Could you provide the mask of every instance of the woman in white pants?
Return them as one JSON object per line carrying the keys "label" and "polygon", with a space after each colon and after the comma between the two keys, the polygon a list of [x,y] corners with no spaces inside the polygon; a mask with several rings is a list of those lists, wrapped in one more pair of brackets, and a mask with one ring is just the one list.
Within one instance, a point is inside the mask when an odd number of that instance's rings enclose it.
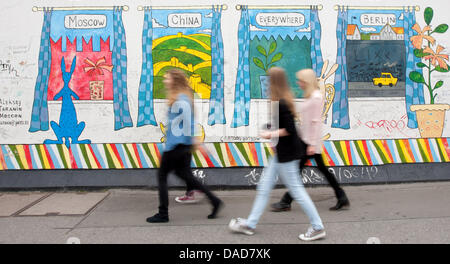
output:
{"label": "woman in white pants", "polygon": [[311,226],[306,233],[298,235],[300,239],[307,241],[319,239],[326,236],[325,230],[323,224],[315,206],[305,189],[299,175],[298,161],[305,153],[305,145],[300,139],[295,126],[295,117],[296,113],[291,89],[290,89],[285,71],[279,67],[274,67],[269,70],[270,88],[270,97],[273,105],[277,105],[273,117],[278,125],[278,129],[273,131],[266,131],[260,134],[261,138],[277,140],[275,148],[276,152],[269,162],[268,166],[264,169],[263,174],[257,188],[257,194],[251,212],[247,219],[237,218],[231,220],[228,227],[233,231],[249,235],[253,235],[257,224],[268,202],[270,193],[276,183],[277,174],[279,175],[284,184],[287,186],[294,200],[298,202],[309,219]]}

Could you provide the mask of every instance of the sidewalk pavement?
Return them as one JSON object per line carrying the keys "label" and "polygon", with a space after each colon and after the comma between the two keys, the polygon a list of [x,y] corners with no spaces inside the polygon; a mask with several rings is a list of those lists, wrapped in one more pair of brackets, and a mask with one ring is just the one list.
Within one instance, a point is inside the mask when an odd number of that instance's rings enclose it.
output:
{"label": "sidewalk pavement", "polygon": [[[346,186],[345,189],[351,202],[351,209],[335,212],[327,210],[336,203],[331,187],[316,187],[307,189],[317,208],[326,228],[327,235],[326,239],[313,242],[303,242],[298,239],[299,234],[305,232],[309,225],[308,220],[298,204],[293,204],[292,211],[277,213],[266,210],[253,236],[231,233],[227,226],[232,217],[248,217],[256,193],[256,189],[246,190],[224,190],[214,192],[224,201],[225,206],[217,219],[206,219],[211,210],[209,203],[205,200],[198,204],[179,204],[174,201],[175,196],[184,194],[183,190],[170,190],[170,222],[161,224],[148,224],[145,219],[157,212],[158,202],[158,192],[154,190],[144,190],[116,189],[77,193],[73,192],[6,192],[0,193],[0,234],[0,243],[67,243],[68,239],[84,243],[181,243],[186,244],[209,243],[253,244],[266,243],[270,244],[338,243],[353,243],[364,244],[368,241],[378,241],[383,244],[394,243],[450,243],[450,182],[435,182],[391,185]],[[278,201],[286,189],[277,189],[272,192],[270,203]]]}

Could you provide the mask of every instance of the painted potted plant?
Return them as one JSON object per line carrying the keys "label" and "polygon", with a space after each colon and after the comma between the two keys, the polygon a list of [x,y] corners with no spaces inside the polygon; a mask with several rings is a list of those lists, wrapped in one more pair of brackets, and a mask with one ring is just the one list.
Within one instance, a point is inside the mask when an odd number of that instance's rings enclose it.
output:
{"label": "painted potted plant", "polygon": [[[263,57],[264,55],[264,62],[259,58],[254,56],[253,61],[256,66],[260,68],[266,73],[270,68],[275,66],[274,63],[282,59],[283,55],[282,53],[278,53],[274,54],[270,60],[269,62],[269,59],[273,53],[274,53],[277,48],[277,44],[276,41],[272,41],[270,44],[268,51],[263,47],[260,45],[256,46],[258,51]],[[269,84],[269,80],[267,75],[262,75],[260,76],[261,98],[267,98],[269,97],[268,90]]]}
{"label": "painted potted plant", "polygon": [[[409,78],[414,82],[418,83],[422,83],[429,93],[429,104],[411,105],[410,110],[416,112],[419,131],[422,138],[442,137],[445,118],[445,112],[450,109],[450,105],[446,104],[437,104],[435,99],[437,95],[436,91],[443,86],[444,82],[440,80],[434,83],[432,81],[432,72],[446,73],[450,71],[449,66],[446,61],[449,61],[449,55],[441,53],[445,48],[437,44],[435,38],[431,35],[438,33],[442,34],[446,32],[448,28],[448,24],[442,24],[438,26],[433,30],[430,24],[433,17],[433,8],[427,7],[424,12],[424,19],[427,25],[422,29],[417,23],[411,28],[419,34],[410,38],[411,43],[414,47],[414,55],[424,61],[417,63],[417,67],[423,68],[424,74],[414,71],[409,74]],[[424,46],[424,39],[427,43]]]}

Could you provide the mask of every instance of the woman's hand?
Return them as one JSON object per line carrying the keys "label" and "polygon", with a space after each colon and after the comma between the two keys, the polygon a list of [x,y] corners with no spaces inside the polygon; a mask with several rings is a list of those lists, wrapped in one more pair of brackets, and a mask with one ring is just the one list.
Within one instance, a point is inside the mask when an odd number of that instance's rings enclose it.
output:
{"label": "woman's hand", "polygon": [[193,137],[192,138],[192,146],[194,150],[200,149],[198,148],[201,146],[202,142],[200,138],[201,137],[195,136]]}
{"label": "woman's hand", "polygon": [[314,146],[309,145],[307,148],[307,152],[306,150],[308,156],[311,156],[315,154],[316,147]]}
{"label": "woman's hand", "polygon": [[259,136],[264,139],[271,139],[272,137],[272,132],[268,131],[264,131],[260,133]]}

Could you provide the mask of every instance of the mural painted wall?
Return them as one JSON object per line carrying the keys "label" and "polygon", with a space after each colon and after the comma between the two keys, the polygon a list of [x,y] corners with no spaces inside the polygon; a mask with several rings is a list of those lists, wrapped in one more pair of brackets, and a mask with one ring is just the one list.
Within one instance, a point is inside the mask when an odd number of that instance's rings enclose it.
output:
{"label": "mural painted wall", "polygon": [[195,95],[196,123],[204,143],[193,155],[192,166],[198,168],[219,167],[256,167],[265,165],[273,152],[268,143],[258,137],[258,133],[269,120],[266,71],[274,65],[285,68],[296,97],[297,106],[303,102],[301,90],[295,85],[295,72],[304,68],[313,68],[326,89],[322,91],[326,99],[323,113],[324,131],[324,156],[328,166],[376,165],[408,163],[450,162],[448,110],[450,100],[448,54],[450,39],[446,9],[450,4],[435,0],[424,3],[393,0],[380,6],[378,1],[368,1],[364,7],[357,1],[350,0],[339,4],[311,1],[310,5],[294,5],[289,1],[272,2],[267,0],[258,1],[258,5],[244,6],[235,1],[227,0],[220,2],[202,1],[196,6],[181,6],[177,1],[152,1],[151,6],[144,1],[136,1],[132,4],[99,0],[94,7],[88,0],[65,4],[60,1],[37,2],[29,0],[13,6],[5,3],[0,4],[0,160],[0,170],[53,169],[102,169],[157,168],[164,148],[167,105],[162,84],[162,75],[172,67],[186,72]]}

